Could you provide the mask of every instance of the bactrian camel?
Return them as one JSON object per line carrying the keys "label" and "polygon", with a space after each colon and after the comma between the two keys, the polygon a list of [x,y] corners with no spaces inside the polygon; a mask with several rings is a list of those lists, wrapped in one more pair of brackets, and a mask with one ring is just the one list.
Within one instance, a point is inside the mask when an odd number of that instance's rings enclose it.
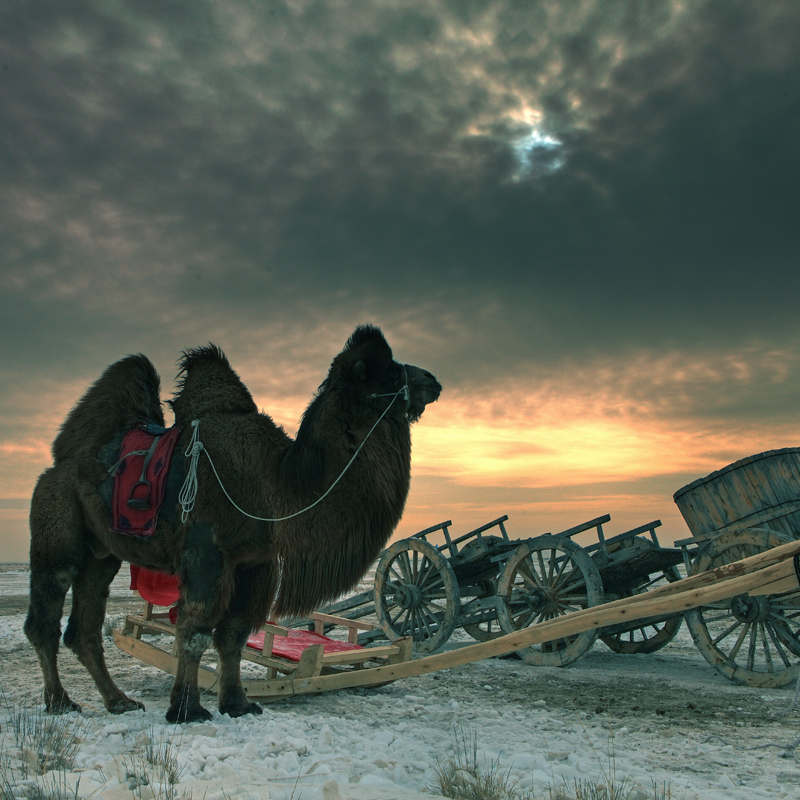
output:
{"label": "bactrian camel", "polygon": [[[39,477],[31,504],[30,607],[24,630],[39,656],[44,678],[44,698],[49,712],[80,710],[61,684],[57,664],[61,616],[67,591],[72,587],[72,608],[63,640],[93,677],[108,711],[119,714],[142,706],[118,689],[105,665],[101,635],[109,586],[123,561],[179,576],[181,592],[177,616],[178,667],[166,718],[173,723],[209,719],[210,713],[201,705],[197,681],[200,658],[213,642],[220,664],[219,710],[234,717],[262,710],[245,696],[240,677],[241,650],[250,632],[269,618],[308,613],[353,587],[384,548],[403,512],[410,481],[410,426],[439,395],[442,386],[427,370],[396,362],[380,329],[361,325],[350,337],[305,413],[294,440],[258,407],[218,346],[211,345],[186,351],[180,363],[178,390],[170,403],[181,432],[172,469],[180,470],[179,481],[194,461],[197,481],[196,497],[188,516],[175,502],[162,510],[153,534],[144,539],[110,531],[110,509],[99,488],[108,480],[108,451],[119,446],[122,433],[143,423],[164,424],[157,371],[144,355],[131,355],[111,365],[70,412],[52,446],[54,464]],[[185,457],[195,433],[208,457]]]}

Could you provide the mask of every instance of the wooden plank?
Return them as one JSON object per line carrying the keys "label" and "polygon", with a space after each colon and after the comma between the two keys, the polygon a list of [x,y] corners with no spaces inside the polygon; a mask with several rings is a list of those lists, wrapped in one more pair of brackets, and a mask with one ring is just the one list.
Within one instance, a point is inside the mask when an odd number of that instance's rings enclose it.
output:
{"label": "wooden plank", "polygon": [[242,658],[253,663],[269,668],[276,669],[284,673],[289,673],[294,671],[297,665],[297,662],[282,658],[278,656],[267,654],[249,647],[245,647],[242,651]]}
{"label": "wooden plank", "polygon": [[400,652],[398,647],[394,645],[388,645],[384,646],[365,648],[359,650],[345,651],[325,654],[323,661],[325,666],[334,665],[344,665],[376,660],[385,660],[392,656],[396,656]]}
{"label": "wooden plank", "polygon": [[756,588],[748,592],[752,596],[777,594],[797,592],[798,588],[798,582],[796,573],[792,573],[782,578],[778,578],[772,582]]}
{"label": "wooden plank", "polygon": [[748,473],[750,479],[764,506],[779,506],[784,500],[779,483],[774,480],[774,467],[781,463],[783,456],[778,455],[772,458],[763,458],[752,466]]}
{"label": "wooden plank", "polygon": [[139,628],[139,635],[144,632],[161,633],[171,635],[175,635],[176,630],[176,626],[169,622],[162,622],[156,619],[152,618],[145,620],[144,616],[140,614],[130,614],[125,619],[131,624]]}
{"label": "wooden plank", "polygon": [[[690,494],[682,496],[682,500],[688,504],[691,510],[691,517],[684,516],[690,528],[695,535],[719,529],[723,525],[728,523],[731,519],[725,510],[728,500],[727,496],[723,499],[719,497],[720,479],[706,481],[694,487]],[[702,526],[697,530],[690,521],[692,517]],[[683,512],[683,507],[676,496],[676,501]]]}
{"label": "wooden plank", "polygon": [[312,645],[304,649],[297,664],[296,670],[292,674],[292,678],[306,678],[320,675],[324,657],[324,647],[321,643],[316,645]]}
{"label": "wooden plank", "polygon": [[431,533],[435,532],[439,530],[452,525],[452,520],[447,520],[442,522],[418,532],[413,534],[412,538],[422,538],[427,535]]}
{"label": "wooden plank", "polygon": [[602,515],[603,516],[590,520],[579,525],[559,532],[553,535],[571,537],[579,533],[584,532],[593,528],[598,528],[603,524],[609,522],[611,518],[609,514]]}
{"label": "wooden plank", "polygon": [[453,540],[451,544],[455,545],[467,540],[484,532],[495,526],[497,526],[508,520],[508,515],[503,515],[503,516],[481,526]]}
{"label": "wooden plank", "polygon": [[311,616],[312,620],[344,627],[364,630],[368,631],[373,630],[375,626],[371,623],[359,622],[343,617],[320,612],[314,612]]}
{"label": "wooden plank", "polygon": [[780,460],[781,456],[776,456],[772,458],[763,458],[752,464],[748,469],[743,471],[752,486],[752,496],[757,500],[756,504],[759,509],[775,508],[781,503],[769,479],[769,464]]}
{"label": "wooden plank", "polygon": [[733,522],[765,509],[762,504],[755,502],[753,488],[746,472],[740,467],[735,470],[732,470],[720,478],[720,484],[726,488],[731,497],[730,521],[727,522]]}
{"label": "wooden plank", "polygon": [[395,641],[394,644],[396,646],[398,651],[396,655],[389,656],[387,660],[387,664],[395,664],[404,662],[410,659],[414,642],[413,637],[407,636]]}
{"label": "wooden plank", "polygon": [[737,522],[745,515],[741,508],[741,490],[739,486],[739,475],[738,470],[732,473],[728,472],[720,476],[706,487],[707,491],[704,499],[709,505],[709,510],[718,530],[733,522]]}
{"label": "wooden plank", "polygon": [[[117,647],[143,661],[173,675],[177,675],[178,658],[150,644],[123,634],[114,629],[113,638]],[[202,688],[216,691],[219,677],[215,671],[201,664],[198,671],[198,685]]]}
{"label": "wooden plank", "polygon": [[732,523],[738,523],[743,517],[762,510],[763,504],[754,502],[752,485],[748,478],[745,467],[740,464],[734,470],[724,471],[716,481],[710,485],[716,489],[718,499],[721,504],[724,520],[719,527],[721,528]]}
{"label": "wooden plank", "polygon": [[[739,528],[771,527],[770,523],[779,518],[800,512],[800,500],[795,500],[777,506],[764,509],[747,516],[741,518],[719,529],[721,531]],[[796,534],[791,538],[798,538]],[[771,529],[776,529],[773,525]]]}
{"label": "wooden plank", "polygon": [[787,455],[765,460],[763,467],[765,477],[772,485],[779,505],[800,498],[800,484],[795,483],[790,479],[791,471],[791,462],[795,457]]}
{"label": "wooden plank", "polygon": [[[795,499],[800,499],[800,450],[795,448],[786,453],[781,463],[781,479],[785,481],[787,494]],[[796,512],[790,512],[785,518],[787,533],[794,538],[800,538],[800,513]]]}
{"label": "wooden plank", "polygon": [[701,536],[717,530],[714,522],[705,504],[701,502],[701,496],[699,490],[692,490],[692,492],[681,495],[676,495],[674,499],[690,531],[696,536]]}
{"label": "wooden plank", "polygon": [[601,543],[599,542],[584,548],[588,553],[598,549],[604,545],[606,549],[614,545],[636,537],[640,534],[647,533],[651,533],[651,537],[655,537],[654,529],[662,524],[660,520],[654,520],[654,521],[606,539]]}

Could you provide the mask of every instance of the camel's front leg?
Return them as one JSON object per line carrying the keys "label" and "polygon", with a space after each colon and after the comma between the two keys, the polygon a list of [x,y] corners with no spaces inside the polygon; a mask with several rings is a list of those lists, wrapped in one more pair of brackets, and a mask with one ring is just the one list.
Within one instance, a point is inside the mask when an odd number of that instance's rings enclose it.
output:
{"label": "camel's front leg", "polygon": [[232,717],[238,717],[247,714],[262,714],[261,705],[248,700],[241,683],[241,665],[242,649],[245,645],[250,631],[250,626],[242,620],[229,618],[222,621],[214,631],[214,642],[220,658],[219,709],[221,713],[228,714]]}
{"label": "camel's front leg", "polygon": [[182,612],[189,610],[184,608],[179,616],[177,638],[178,664],[176,678],[171,691],[169,708],[166,715],[167,721],[171,723],[211,720],[211,714],[201,705],[198,683],[198,672],[201,658],[212,642],[210,628],[180,619],[196,615]]}

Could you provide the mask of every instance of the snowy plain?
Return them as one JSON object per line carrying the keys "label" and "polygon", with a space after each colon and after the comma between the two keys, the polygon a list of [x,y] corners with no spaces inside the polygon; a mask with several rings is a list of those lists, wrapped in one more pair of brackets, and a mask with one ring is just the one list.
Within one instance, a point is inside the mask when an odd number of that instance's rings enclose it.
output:
{"label": "snowy plain", "polygon": [[[533,798],[550,798],[548,787],[570,785],[576,779],[628,781],[632,800],[652,797],[654,787],[674,800],[754,800],[758,798],[800,798],[800,709],[790,707],[793,691],[741,688],[718,676],[702,658],[684,627],[674,642],[656,654],[627,656],[614,654],[598,641],[590,653],[567,669],[536,668],[514,659],[492,659],[370,690],[358,689],[314,697],[300,697],[265,706],[263,715],[231,719],[216,712],[213,694],[203,700],[214,716],[209,723],[174,726],[165,723],[171,677],[119,651],[108,638],[105,642],[110,671],[122,689],[145,704],[147,710],[115,717],[106,712],[89,677],[65,647],[60,653],[63,683],[84,710],[76,720],[80,742],[75,767],[67,777],[80,797],[125,800],[135,796],[126,762],[146,738],[171,745],[181,773],[176,797],[287,800],[420,800],[436,796],[430,788],[435,760],[447,758],[460,735],[476,736],[481,760],[495,763]],[[22,631],[28,588],[26,567],[0,567],[0,690],[0,737],[13,767],[14,741],[7,723],[10,708],[41,703],[41,681],[37,660]],[[108,615],[113,624],[139,606],[129,591],[124,569],[113,583]]]}

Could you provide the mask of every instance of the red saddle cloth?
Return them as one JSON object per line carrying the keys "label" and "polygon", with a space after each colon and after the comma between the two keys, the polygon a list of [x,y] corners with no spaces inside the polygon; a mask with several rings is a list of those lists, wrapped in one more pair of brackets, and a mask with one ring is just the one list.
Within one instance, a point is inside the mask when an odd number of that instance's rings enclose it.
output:
{"label": "red saddle cloth", "polygon": [[155,529],[159,510],[164,498],[165,487],[169,466],[180,431],[179,427],[175,426],[160,433],[156,429],[146,426],[141,426],[126,432],[120,448],[119,462],[114,474],[111,506],[113,531],[134,536],[151,536]]}

